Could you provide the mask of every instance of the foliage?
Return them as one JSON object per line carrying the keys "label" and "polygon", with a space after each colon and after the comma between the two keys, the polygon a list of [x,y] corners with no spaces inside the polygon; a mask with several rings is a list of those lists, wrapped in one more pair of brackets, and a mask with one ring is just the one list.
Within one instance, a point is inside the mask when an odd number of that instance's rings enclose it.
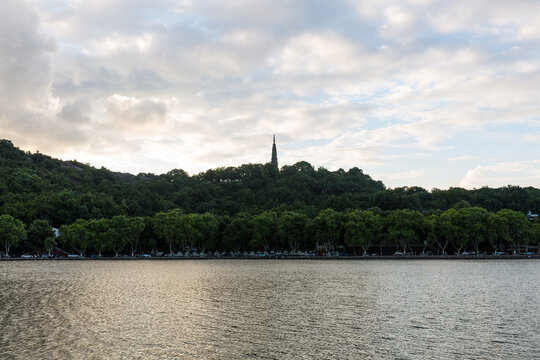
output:
{"label": "foliage", "polygon": [[158,212],[153,218],[154,230],[157,236],[165,239],[169,245],[169,253],[173,254],[173,245],[182,245],[185,238],[185,230],[183,220],[183,212],[179,209],[174,209],[168,212]]}
{"label": "foliage", "polygon": [[[82,255],[93,254],[119,255],[125,252],[135,255],[141,251],[226,251],[293,251],[306,250],[324,253],[338,249],[354,253],[361,248],[364,254],[376,244],[388,254],[390,246],[409,251],[433,250],[441,254],[467,251],[519,251],[520,246],[540,242],[540,223],[531,223],[524,215],[528,210],[540,211],[540,189],[511,186],[495,189],[485,187],[472,190],[458,188],[426,190],[420,187],[403,187],[388,189],[358,168],[331,170],[316,168],[304,161],[278,169],[270,164],[247,164],[236,167],[215,168],[192,176],[177,168],[160,175],[145,173],[135,175],[112,172],[104,168],[98,169],[76,161],[63,161],[38,153],[23,152],[7,140],[0,140],[0,240],[6,253],[13,249],[19,253],[47,249],[49,253],[54,246]],[[60,228],[60,238],[54,239],[52,226]]]}
{"label": "foliage", "polygon": [[45,220],[41,219],[37,219],[33,221],[28,230],[27,239],[27,247],[31,249],[38,248],[44,245],[45,238],[54,238],[55,235],[53,230],[49,223]]}
{"label": "foliage", "polygon": [[5,214],[0,216],[0,243],[3,245],[6,255],[9,255],[9,252],[12,246],[16,246],[19,242],[25,238],[26,234],[25,228],[23,223],[19,220],[14,218],[9,215]]}
{"label": "foliage", "polygon": [[345,215],[345,244],[354,249],[360,246],[363,250],[363,254],[366,255],[369,248],[376,241],[377,237],[381,232],[381,223],[380,216],[368,210],[366,211],[353,210]]}
{"label": "foliage", "polygon": [[407,252],[407,249],[411,243],[419,241],[423,225],[423,218],[420,212],[407,209],[397,210],[390,213],[386,218],[387,236],[390,242],[402,247],[403,252]]}

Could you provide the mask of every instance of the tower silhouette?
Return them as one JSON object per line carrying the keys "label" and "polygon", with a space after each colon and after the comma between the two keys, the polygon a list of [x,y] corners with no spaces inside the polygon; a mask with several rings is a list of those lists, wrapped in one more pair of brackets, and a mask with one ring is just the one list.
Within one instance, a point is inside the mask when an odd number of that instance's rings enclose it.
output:
{"label": "tower silhouette", "polygon": [[271,160],[271,164],[275,166],[277,169],[278,165],[277,150],[275,140],[275,135],[274,133],[273,140],[272,153]]}

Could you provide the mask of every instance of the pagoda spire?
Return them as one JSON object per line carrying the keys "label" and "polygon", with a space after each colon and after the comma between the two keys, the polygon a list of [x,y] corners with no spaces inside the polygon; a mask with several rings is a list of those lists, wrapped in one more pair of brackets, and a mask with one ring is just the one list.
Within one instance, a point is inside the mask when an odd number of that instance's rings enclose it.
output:
{"label": "pagoda spire", "polygon": [[273,136],[273,144],[272,149],[271,164],[273,165],[277,168],[278,167],[277,150],[275,140],[275,133]]}

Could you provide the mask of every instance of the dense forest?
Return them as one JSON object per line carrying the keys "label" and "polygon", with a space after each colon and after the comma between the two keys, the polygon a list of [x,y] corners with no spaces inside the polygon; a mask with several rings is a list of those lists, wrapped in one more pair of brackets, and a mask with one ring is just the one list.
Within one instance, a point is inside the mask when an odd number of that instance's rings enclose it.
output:
{"label": "dense forest", "polygon": [[[519,251],[519,245],[538,243],[538,223],[528,221],[524,213],[540,209],[540,189],[513,186],[467,190],[460,188],[426,190],[418,187],[387,188],[358,169],[330,171],[324,168],[315,169],[305,161],[278,169],[270,164],[248,164],[237,167],[217,168],[191,176],[178,168],[161,175],[145,173],[134,175],[95,168],[76,161],[62,161],[40,153],[29,153],[20,150],[7,140],[0,140],[0,240],[3,254],[33,252],[60,247],[66,251],[82,254],[113,254],[145,252],[212,251],[295,251],[365,253],[372,251],[432,252],[440,253],[470,251]],[[52,231],[52,227],[60,228],[59,237]]]}

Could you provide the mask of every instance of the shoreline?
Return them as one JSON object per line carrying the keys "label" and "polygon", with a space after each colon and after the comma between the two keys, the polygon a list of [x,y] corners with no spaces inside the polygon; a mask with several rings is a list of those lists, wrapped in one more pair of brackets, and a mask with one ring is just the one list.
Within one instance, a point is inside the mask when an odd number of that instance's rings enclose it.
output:
{"label": "shoreline", "polygon": [[540,260],[540,255],[484,255],[480,256],[468,255],[455,255],[423,256],[420,255],[406,256],[382,255],[384,256],[297,256],[275,257],[243,256],[229,256],[217,257],[213,256],[199,257],[102,257],[96,258],[84,257],[70,258],[66,257],[50,258],[0,258],[0,261],[101,261],[105,260],[110,261],[128,261],[133,260],[137,261],[148,260],[152,261],[161,260],[169,261],[180,260],[184,260],[188,261],[193,260],[346,260],[365,260],[369,261],[384,260],[395,260],[399,261],[404,260],[532,260]]}

